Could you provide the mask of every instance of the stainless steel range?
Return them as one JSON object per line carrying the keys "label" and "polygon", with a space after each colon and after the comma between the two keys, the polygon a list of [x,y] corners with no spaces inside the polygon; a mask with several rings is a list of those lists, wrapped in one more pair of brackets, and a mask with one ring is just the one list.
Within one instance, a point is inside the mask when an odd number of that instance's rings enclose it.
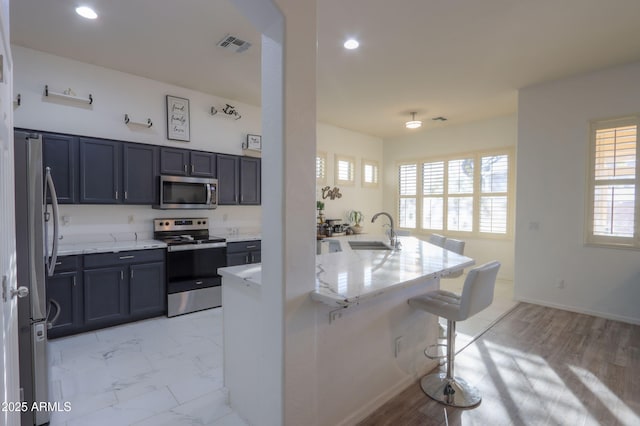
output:
{"label": "stainless steel range", "polygon": [[154,219],[154,238],[167,243],[167,284],[168,316],[170,317],[201,310],[221,306],[221,278],[217,272],[218,268],[226,266],[226,239],[210,236],[208,228],[208,218],[174,218],[172,219]]}

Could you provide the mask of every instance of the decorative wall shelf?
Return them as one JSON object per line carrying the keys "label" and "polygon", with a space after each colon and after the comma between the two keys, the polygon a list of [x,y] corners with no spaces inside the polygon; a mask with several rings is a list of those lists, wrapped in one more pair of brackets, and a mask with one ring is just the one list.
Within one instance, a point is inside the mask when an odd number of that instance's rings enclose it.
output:
{"label": "decorative wall shelf", "polygon": [[151,119],[147,117],[146,121],[138,121],[131,119],[131,117],[127,114],[124,115],[124,120],[125,124],[132,125],[136,125],[143,126],[148,128],[152,127],[153,124]]}
{"label": "decorative wall shelf", "polygon": [[242,117],[238,111],[235,107],[229,104],[225,104],[225,106],[221,108],[216,108],[215,106],[211,106],[210,113],[213,116],[217,115],[220,111],[220,115],[238,120],[242,118]]}
{"label": "decorative wall shelf", "polygon": [[93,98],[91,94],[89,94],[88,98],[79,97],[74,94],[73,95],[71,89],[68,89],[68,92],[71,92],[71,93],[65,93],[50,91],[47,84],[45,87],[45,96],[50,97],[55,97],[82,102],[88,103],[89,105],[93,105]]}

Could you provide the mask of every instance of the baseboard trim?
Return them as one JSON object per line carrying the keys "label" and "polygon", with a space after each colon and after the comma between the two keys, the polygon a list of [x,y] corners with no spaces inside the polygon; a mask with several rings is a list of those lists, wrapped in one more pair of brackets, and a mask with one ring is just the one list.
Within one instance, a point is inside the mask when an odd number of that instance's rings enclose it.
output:
{"label": "baseboard trim", "polygon": [[413,384],[417,384],[419,378],[408,376],[371,401],[341,421],[335,426],[351,426],[356,424],[363,420],[400,393]]}
{"label": "baseboard trim", "polygon": [[593,310],[578,308],[561,304],[531,298],[521,297],[514,297],[515,300],[522,302],[534,304],[547,307],[554,308],[587,315],[594,316],[606,319],[618,321],[635,325],[640,325],[640,318],[635,318],[611,314]]}

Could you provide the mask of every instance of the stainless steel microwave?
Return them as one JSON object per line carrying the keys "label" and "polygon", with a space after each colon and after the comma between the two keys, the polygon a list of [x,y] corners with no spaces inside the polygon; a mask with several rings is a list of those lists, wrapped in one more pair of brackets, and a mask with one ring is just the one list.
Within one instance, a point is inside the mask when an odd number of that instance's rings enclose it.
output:
{"label": "stainless steel microwave", "polygon": [[159,205],[153,207],[160,209],[216,209],[218,202],[217,179],[192,177],[172,176],[166,176],[162,175],[160,178],[160,184]]}

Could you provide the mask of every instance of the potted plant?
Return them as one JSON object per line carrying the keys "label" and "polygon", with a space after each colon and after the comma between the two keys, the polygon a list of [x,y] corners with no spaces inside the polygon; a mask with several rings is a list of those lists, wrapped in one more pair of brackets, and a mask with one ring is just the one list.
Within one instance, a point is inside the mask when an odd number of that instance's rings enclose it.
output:
{"label": "potted plant", "polygon": [[325,203],[321,201],[317,201],[316,205],[318,212],[318,224],[320,224],[324,223],[324,211]]}
{"label": "potted plant", "polygon": [[364,216],[361,211],[353,210],[349,212],[348,217],[351,224],[355,224],[350,228],[353,230],[354,234],[359,234],[363,232],[363,228],[361,225],[362,220],[363,222]]}

